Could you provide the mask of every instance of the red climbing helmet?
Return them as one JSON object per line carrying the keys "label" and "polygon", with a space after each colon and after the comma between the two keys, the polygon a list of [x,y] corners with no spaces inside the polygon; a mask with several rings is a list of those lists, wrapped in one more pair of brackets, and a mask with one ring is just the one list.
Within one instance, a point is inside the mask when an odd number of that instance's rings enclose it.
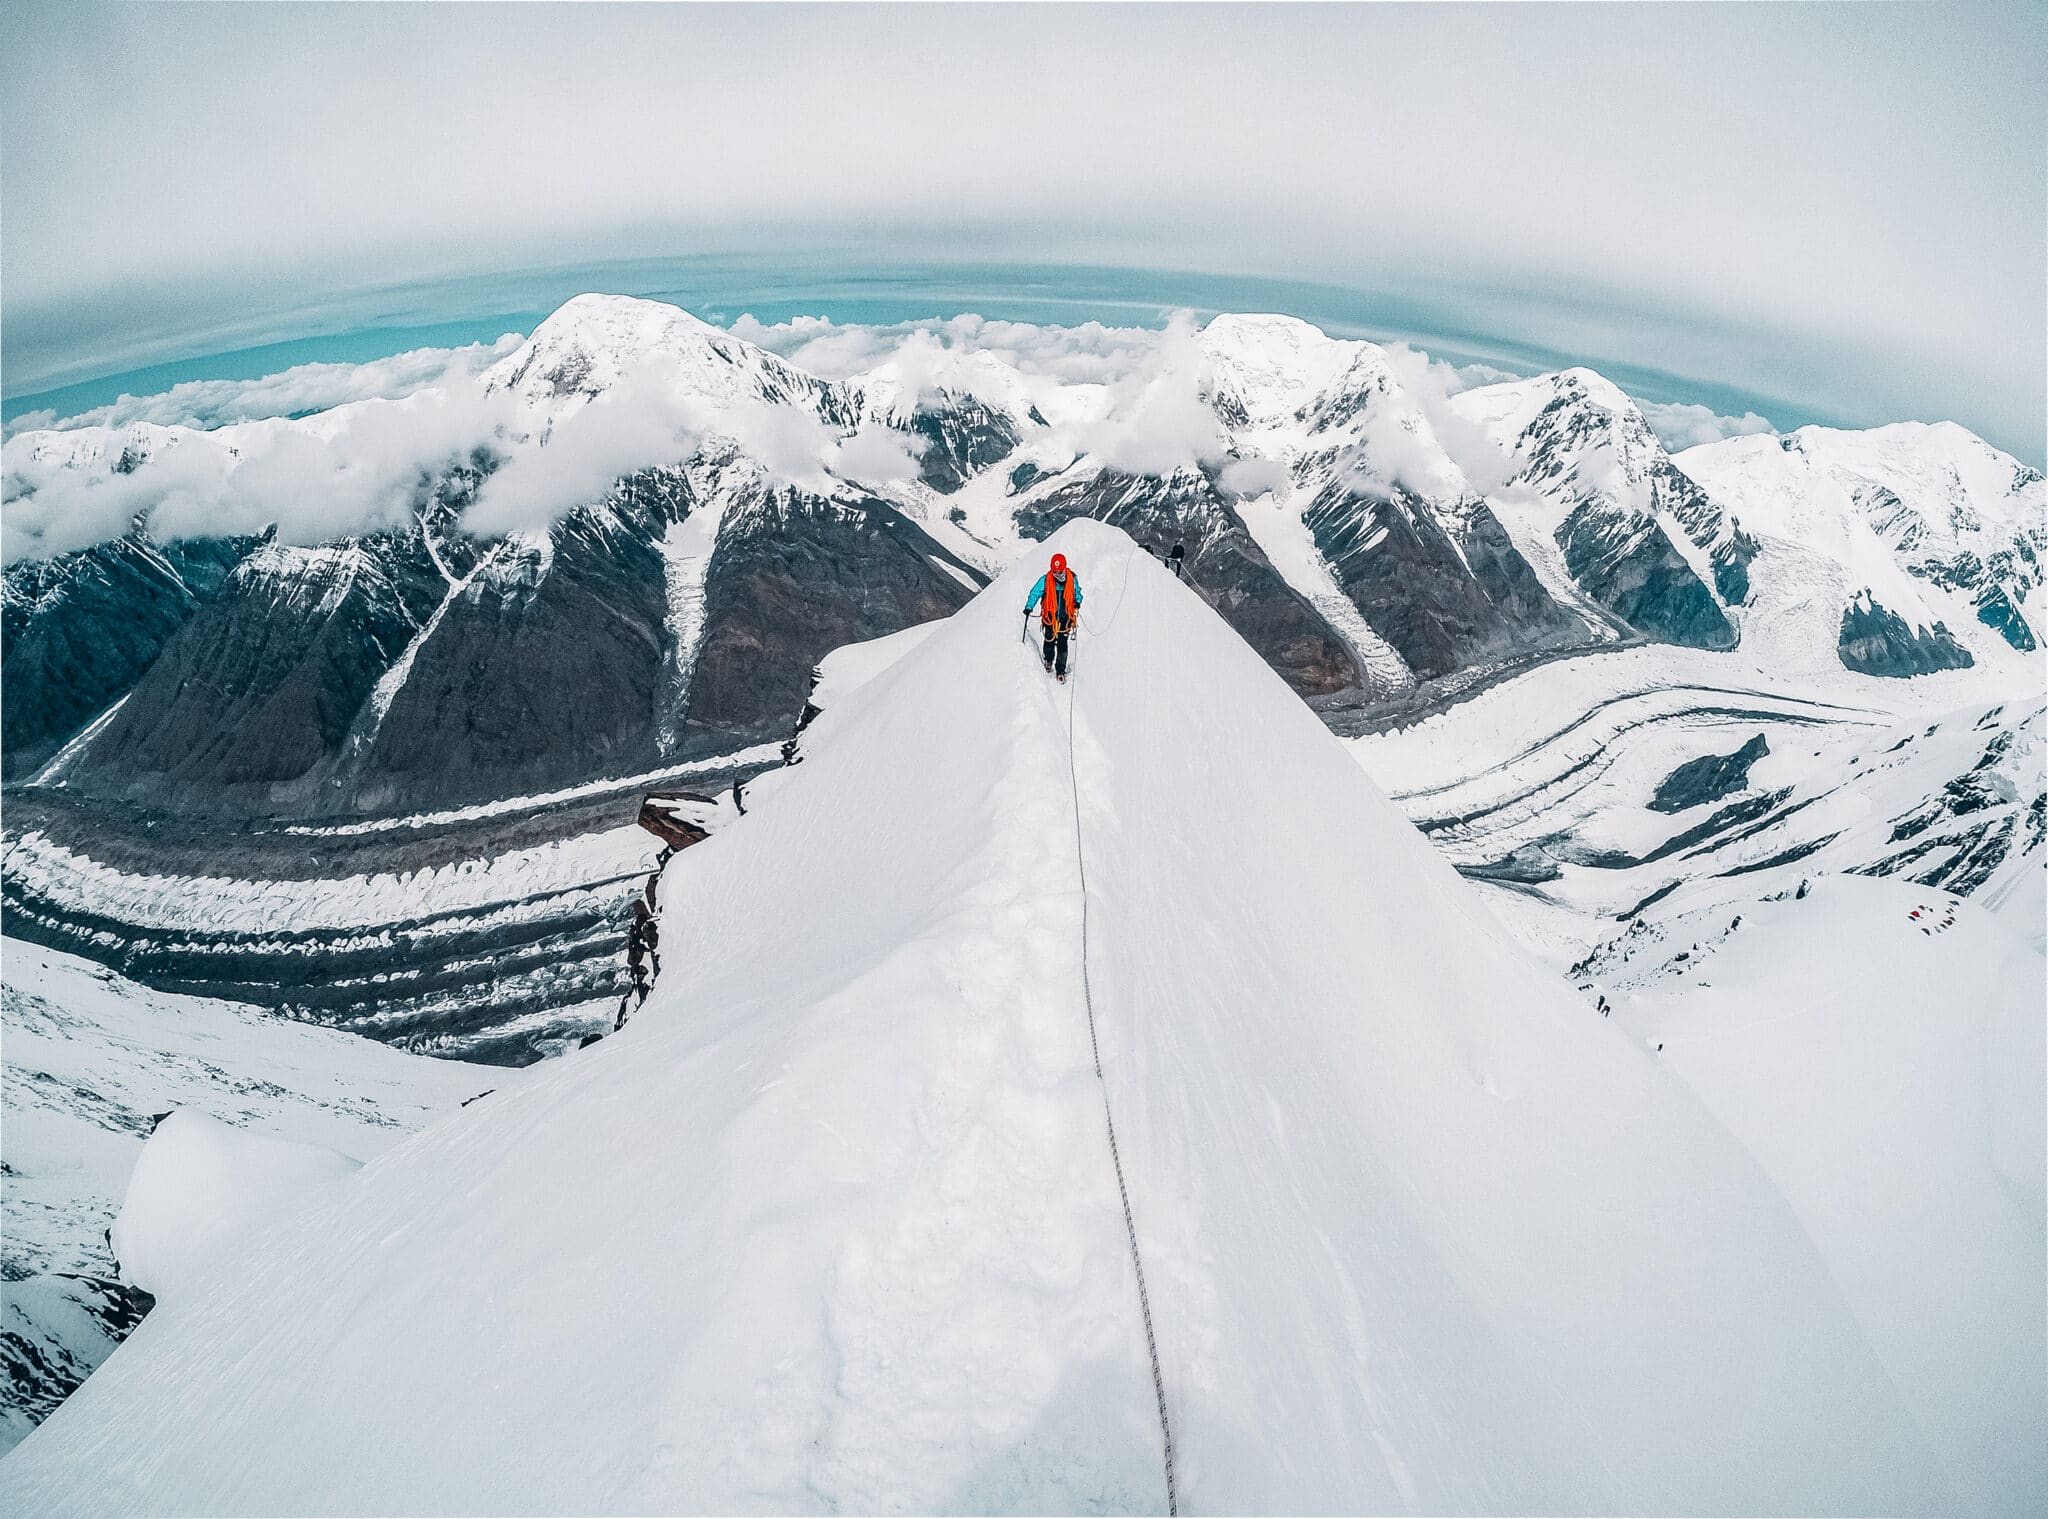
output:
{"label": "red climbing helmet", "polygon": [[1063,574],[1067,568],[1067,562],[1064,555],[1060,553],[1055,553],[1051,556],[1050,571],[1056,575]]}

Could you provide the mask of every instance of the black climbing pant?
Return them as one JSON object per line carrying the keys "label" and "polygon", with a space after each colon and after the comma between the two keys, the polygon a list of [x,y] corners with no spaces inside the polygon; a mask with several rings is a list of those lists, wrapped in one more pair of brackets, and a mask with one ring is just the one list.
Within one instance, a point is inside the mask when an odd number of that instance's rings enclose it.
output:
{"label": "black climbing pant", "polygon": [[1041,625],[1044,638],[1043,658],[1046,663],[1055,667],[1056,673],[1063,676],[1067,671],[1069,631],[1063,628],[1056,634],[1049,625]]}

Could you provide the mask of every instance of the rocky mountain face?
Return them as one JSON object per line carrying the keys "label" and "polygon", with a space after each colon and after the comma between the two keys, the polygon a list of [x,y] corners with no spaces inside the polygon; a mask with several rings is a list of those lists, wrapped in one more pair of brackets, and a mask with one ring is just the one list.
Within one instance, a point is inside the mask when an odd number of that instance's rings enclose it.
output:
{"label": "rocky mountain face", "polygon": [[1719,506],[1673,464],[1634,402],[1592,371],[1578,370],[1464,392],[1452,400],[1457,412],[1486,431],[1512,465],[1502,499],[1518,503],[1526,533],[1547,532],[1562,552],[1565,566],[1579,590],[1628,629],[1654,640],[1707,649],[1732,648],[1738,635],[1725,610],[1732,593],[1746,588],[1726,573],[1705,572],[1678,545],[1697,552],[1714,548],[1727,532]]}
{"label": "rocky mountain face", "polygon": [[1008,458],[1022,439],[1022,428],[1011,416],[968,395],[941,394],[931,402],[915,407],[907,429],[922,442],[919,480],[941,494],[956,491],[970,479]]}
{"label": "rocky mountain face", "polygon": [[0,769],[7,780],[25,779],[53,757],[57,750],[132,689],[151,668],[166,645],[219,590],[255,542],[244,537],[157,543],[140,527],[127,536],[55,560],[29,561],[10,567],[0,587],[0,657],[6,673],[0,685],[0,726],[6,734]]}
{"label": "rocky mountain face", "polygon": [[319,806],[317,786],[385,669],[398,657],[432,606],[440,582],[416,535],[320,548],[265,545],[242,559],[214,597],[171,638],[102,730],[81,753],[66,779],[75,787],[128,797],[168,792],[202,803],[231,799],[254,811],[305,810]]}
{"label": "rocky mountain face", "polygon": [[1533,648],[1562,647],[1587,641],[1588,628],[1553,601],[1485,503],[1472,499],[1464,512],[1441,512],[1410,490],[1396,484],[1377,488],[1340,477],[1331,480],[1310,502],[1304,516],[1317,548],[1367,622],[1397,650],[1410,670],[1421,679],[1442,676],[1467,665]]}
{"label": "rocky mountain face", "polygon": [[717,753],[787,736],[803,708],[815,665],[832,649],[947,615],[962,606],[982,581],[973,567],[939,544],[892,504],[873,496],[826,496],[751,478],[734,488],[722,513],[703,603],[703,633],[688,682],[682,756]]}
{"label": "rocky mountain face", "polygon": [[[1529,660],[1630,639],[1726,650],[1798,592],[1814,626],[1800,637],[1854,671],[1901,676],[2035,647],[2042,576],[2041,477],[1956,428],[1734,440],[1670,459],[1632,400],[1586,369],[1431,398],[1382,350],[1279,317],[1220,317],[1165,361],[1134,404],[1104,388],[1025,374],[984,353],[920,382],[898,364],[834,382],[661,303],[590,296],[571,301],[478,382],[500,420],[466,460],[422,476],[407,524],[317,545],[242,536],[158,541],[145,510],[128,536],[59,558],[12,563],[5,575],[5,775],[94,795],[252,818],[381,814],[473,804],[643,773],[787,736],[824,652],[948,613],[1001,566],[1074,516],[1103,517],[1159,550],[1182,543],[1192,584],[1324,716],[1389,712]],[[465,515],[497,470],[572,454],[579,418],[650,396],[681,422],[547,526],[478,534]],[[67,470],[134,483],[166,452],[226,466],[249,433],[139,427],[23,435],[6,445],[11,496]],[[242,425],[332,438],[346,417]],[[814,458],[792,455],[791,437],[831,445]]]}

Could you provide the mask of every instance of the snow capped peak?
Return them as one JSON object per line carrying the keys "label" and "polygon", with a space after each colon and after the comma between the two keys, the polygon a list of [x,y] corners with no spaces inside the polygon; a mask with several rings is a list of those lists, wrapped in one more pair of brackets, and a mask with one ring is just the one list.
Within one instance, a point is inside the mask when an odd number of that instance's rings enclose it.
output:
{"label": "snow capped peak", "polygon": [[1213,396],[1227,409],[1250,420],[1277,421],[1292,415],[1312,398],[1338,384],[1364,353],[1379,354],[1374,345],[1332,338],[1308,322],[1282,315],[1225,313],[1212,318],[1199,334],[1198,348],[1208,367]]}
{"label": "snow capped peak", "polygon": [[1770,438],[1735,438],[1696,447],[1678,457],[1682,467],[1699,477],[1755,476],[1750,493],[1766,490],[1810,495],[1821,478],[1850,499],[1895,546],[1908,549],[1933,544],[1956,547],[1984,532],[2001,543],[2015,536],[2041,537],[2048,494],[2041,475],[1958,424],[1903,422],[1860,431],[1808,425],[1784,436],[1778,448],[1769,448]]}
{"label": "snow capped peak", "polygon": [[485,393],[507,390],[535,405],[548,408],[594,398],[630,379],[649,381],[716,405],[749,399],[776,401],[815,397],[829,388],[775,355],[675,306],[652,300],[592,293],[572,298],[539,325],[526,343],[487,370],[483,376]]}
{"label": "snow capped peak", "polygon": [[1451,397],[1455,413],[1484,429],[1515,461],[1519,475],[1542,487],[1596,491],[1628,506],[1649,509],[1652,477],[1668,462],[1665,450],[1634,401],[1607,379],[1591,369],[1576,367],[1559,372],[1472,389]]}
{"label": "snow capped peak", "polygon": [[486,389],[508,387],[533,394],[546,385],[554,394],[603,389],[617,382],[625,366],[654,354],[708,348],[720,332],[679,307],[643,299],[590,293],[572,298],[539,324],[523,346],[485,372]]}
{"label": "snow capped peak", "polygon": [[1202,328],[1203,347],[1210,352],[1263,353],[1276,356],[1309,354],[1351,346],[1331,337],[1310,322],[1284,314],[1264,313],[1219,313]]}
{"label": "snow capped peak", "polygon": [[1626,438],[1630,446],[1661,448],[1633,400],[1598,372],[1582,366],[1523,379],[1506,381],[1460,392],[1453,400],[1460,413],[1487,424],[1505,442],[1514,442],[1542,418],[1547,432],[1569,429],[1588,439],[1598,435],[1611,442]]}
{"label": "snow capped peak", "polygon": [[537,327],[533,336],[557,335],[571,331],[656,332],[693,331],[712,336],[722,332],[681,307],[641,297],[588,292],[569,299]]}
{"label": "snow capped peak", "polygon": [[1547,377],[1557,393],[1576,396],[1591,404],[1615,410],[1636,410],[1635,403],[1611,381],[1596,371],[1583,366],[1574,366]]}
{"label": "snow capped peak", "polygon": [[1882,510],[1898,502],[1922,520],[1925,531],[1948,538],[1984,523],[2008,530],[2040,527],[2044,496],[2041,476],[1957,423],[1900,422],[1861,431],[1805,426],[1792,435],[1802,452],[1837,478],[1862,503],[1877,502]]}

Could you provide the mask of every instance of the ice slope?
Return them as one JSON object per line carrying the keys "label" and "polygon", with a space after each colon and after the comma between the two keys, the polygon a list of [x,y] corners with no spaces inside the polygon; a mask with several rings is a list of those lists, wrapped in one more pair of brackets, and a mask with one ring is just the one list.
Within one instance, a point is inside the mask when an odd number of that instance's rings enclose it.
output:
{"label": "ice slope", "polygon": [[470,1106],[365,1167],[158,1309],[97,1376],[0,1468],[0,1507],[23,1512],[1125,1511],[1164,1507],[1161,1432],[1103,1111],[1113,1113],[1151,1300],[1182,1506],[1193,1511],[1932,1511],[1954,1497],[1786,1201],[1728,1132],[1621,1032],[1527,960],[1279,679],[1203,605],[1111,528],[1077,521],[1052,539],[1094,582],[1072,684],[1051,686],[1016,637],[1019,569],[831,708],[804,735],[801,760],[746,817],[676,859],[663,885],[665,977],[625,1032]]}

